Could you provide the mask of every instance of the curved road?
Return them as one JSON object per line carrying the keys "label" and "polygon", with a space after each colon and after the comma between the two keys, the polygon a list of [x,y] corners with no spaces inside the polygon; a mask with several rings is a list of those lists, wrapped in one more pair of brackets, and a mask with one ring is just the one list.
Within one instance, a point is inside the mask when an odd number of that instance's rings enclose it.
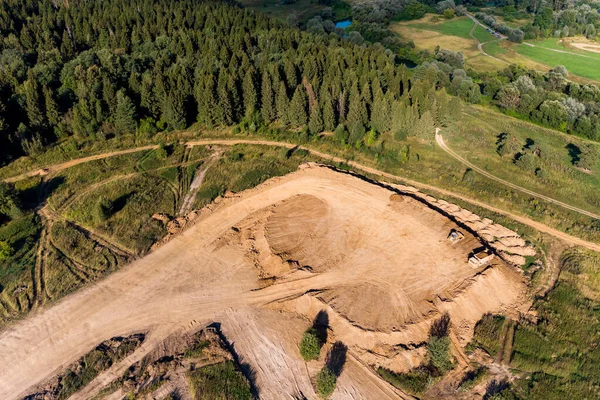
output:
{"label": "curved road", "polygon": [[[430,190],[446,196],[450,196],[471,204],[508,217],[520,223],[563,240],[569,244],[583,247],[600,252],[600,244],[588,241],[571,235],[524,216],[512,213],[460,194],[389,173],[351,161],[315,150],[307,147],[285,142],[241,139],[205,139],[184,143],[188,146],[205,145],[220,145],[251,144],[284,147],[289,149],[296,148],[306,150],[311,154],[336,163],[344,163],[358,170],[371,174],[402,182],[420,189]],[[5,179],[6,182],[14,182],[29,177],[58,172],[70,167],[91,161],[129,153],[157,148],[157,144],[125,150],[105,153],[72,160],[21,174],[17,176]],[[563,204],[570,209],[579,210],[585,215],[593,214],[550,198],[535,193],[495,177],[475,166],[454,153],[444,144],[441,135],[438,141],[439,127],[436,131],[436,139],[446,152],[487,176],[514,189],[547,199],[556,204]]]}
{"label": "curved road", "polygon": [[511,183],[495,176],[482,169],[473,164],[450,149],[445,143],[442,136],[439,133],[439,127],[436,130],[436,141],[441,148],[448,154],[473,170],[478,172],[488,178],[498,182],[513,189],[535,197],[537,197],[546,201],[560,206],[567,209],[592,218],[600,220],[600,215],[596,214],[560,201],[522,187]]}

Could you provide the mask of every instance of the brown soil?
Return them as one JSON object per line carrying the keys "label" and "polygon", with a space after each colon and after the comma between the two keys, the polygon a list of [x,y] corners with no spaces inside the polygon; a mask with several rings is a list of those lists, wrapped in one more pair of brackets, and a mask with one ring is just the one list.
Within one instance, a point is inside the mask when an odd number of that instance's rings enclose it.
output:
{"label": "brown soil", "polygon": [[[73,398],[90,398],[155,349],[166,338],[182,328],[196,330],[217,320],[226,334],[232,336],[235,350],[257,373],[257,390],[268,398],[292,398],[301,394],[314,399],[310,384],[314,371],[300,361],[297,349],[299,337],[319,311],[327,311],[331,335],[349,347],[347,361],[334,398],[397,398],[406,396],[378,379],[367,366],[384,366],[401,372],[421,362],[430,323],[442,312],[449,311],[458,341],[464,346],[476,321],[486,312],[518,312],[526,291],[524,279],[514,268],[498,257],[490,265],[473,269],[467,262],[469,252],[485,243],[451,219],[429,207],[435,199],[398,195],[389,189],[348,174],[310,164],[285,177],[274,178],[256,188],[224,199],[202,212],[190,227],[167,243],[100,282],[67,297],[50,308],[39,307],[29,318],[0,333],[0,398],[12,399],[24,394],[28,388],[49,378],[64,365],[72,363],[106,338],[143,331],[149,333],[143,346],[102,374]],[[446,238],[451,229],[460,229],[466,237],[454,245]],[[464,214],[460,217],[476,222],[476,216]]]}

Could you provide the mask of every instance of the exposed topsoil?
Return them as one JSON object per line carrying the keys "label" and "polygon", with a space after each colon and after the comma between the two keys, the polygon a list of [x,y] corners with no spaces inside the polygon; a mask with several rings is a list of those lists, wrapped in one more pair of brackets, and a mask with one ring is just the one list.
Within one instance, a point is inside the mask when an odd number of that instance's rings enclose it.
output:
{"label": "exposed topsoil", "polygon": [[[339,378],[334,398],[402,398],[403,394],[380,381],[369,367],[381,366],[403,372],[422,361],[430,323],[442,313],[449,311],[457,346],[469,340],[475,323],[487,312],[518,313],[526,299],[526,281],[516,268],[497,256],[487,265],[475,266],[468,263],[470,253],[487,244],[475,234],[478,230],[463,224],[429,206],[428,198],[394,191],[351,175],[315,165],[307,165],[285,177],[272,179],[254,189],[224,199],[200,212],[190,227],[150,253],[102,281],[68,297],[51,307],[42,309],[0,334],[0,398],[11,399],[26,394],[28,388],[45,380],[107,338],[138,332],[149,332],[142,346],[93,380],[73,398],[91,398],[151,352],[177,330],[185,329],[191,332],[218,321],[225,335],[229,335],[241,359],[256,371],[256,388],[261,398],[316,398],[311,385],[320,365],[304,364],[296,349],[302,333],[318,315],[326,314],[330,343],[334,339],[347,345],[347,366]],[[465,238],[453,244],[447,237],[452,230],[461,231]],[[482,228],[499,226],[487,221]],[[505,237],[518,241],[514,232]]]}

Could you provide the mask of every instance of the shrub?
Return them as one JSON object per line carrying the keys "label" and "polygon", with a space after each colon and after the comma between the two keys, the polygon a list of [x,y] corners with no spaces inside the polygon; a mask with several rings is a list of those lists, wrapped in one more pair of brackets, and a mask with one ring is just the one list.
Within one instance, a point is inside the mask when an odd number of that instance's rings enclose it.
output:
{"label": "shrub", "polygon": [[451,19],[455,17],[455,10],[450,8],[448,8],[444,10],[443,13],[444,18],[449,19]]}
{"label": "shrub", "polygon": [[450,355],[450,340],[447,336],[445,337],[438,337],[432,336],[429,340],[427,347],[428,353],[432,366],[439,370],[440,372],[444,373],[452,369],[453,364]]}
{"label": "shrub", "polygon": [[192,397],[196,399],[246,399],[250,400],[252,397],[250,386],[248,382],[232,361],[227,361],[222,363],[205,366],[188,373],[188,380]]}
{"label": "shrub", "polygon": [[327,367],[323,367],[323,369],[319,372],[317,376],[316,385],[317,393],[323,398],[328,398],[332,394],[335,389],[337,379],[334,373]]}
{"label": "shrub", "polygon": [[318,333],[315,328],[309,328],[304,334],[300,344],[300,353],[302,357],[305,361],[314,360],[318,358],[320,354],[321,345],[320,341],[318,337]]}
{"label": "shrub", "polygon": [[0,261],[3,261],[9,258],[12,252],[12,250],[10,246],[7,242],[3,241],[0,241]]}
{"label": "shrub", "polygon": [[94,218],[97,223],[104,221],[109,218],[112,214],[113,210],[113,202],[108,199],[104,197],[100,197],[97,203],[94,215]]}
{"label": "shrub", "polygon": [[377,372],[382,378],[394,386],[403,390],[413,395],[419,395],[425,391],[431,379],[431,375],[429,370],[423,366],[413,369],[406,373],[398,374],[383,368],[379,368]]}

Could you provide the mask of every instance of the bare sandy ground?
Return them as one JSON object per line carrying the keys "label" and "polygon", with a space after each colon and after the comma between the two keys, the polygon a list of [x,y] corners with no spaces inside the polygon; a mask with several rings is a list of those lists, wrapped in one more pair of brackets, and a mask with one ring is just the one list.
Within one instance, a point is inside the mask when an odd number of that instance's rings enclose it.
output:
{"label": "bare sandy ground", "polygon": [[[454,223],[414,199],[402,195],[404,201],[390,202],[391,191],[347,174],[338,173],[327,168],[312,166],[267,182],[234,198],[225,200],[188,230],[145,257],[136,261],[97,284],[67,297],[52,307],[41,309],[0,334],[0,399],[12,399],[26,394],[28,388],[43,381],[108,338],[142,331],[149,333],[146,342],[128,358],[101,375],[74,398],[89,398],[172,333],[183,328],[202,327],[214,321],[221,321],[224,332],[238,338],[241,352],[253,368],[263,372],[258,378],[259,391],[281,398],[293,398],[301,394],[314,398],[295,348],[302,330],[310,323],[310,306],[290,305],[296,299],[306,299],[330,310],[332,321],[341,328],[340,338],[352,345],[347,372],[341,375],[338,398],[393,398],[401,395],[364,371],[364,360],[357,359],[370,344],[389,350],[397,343],[415,340],[414,333],[426,333],[430,319],[448,309],[457,322],[464,318],[467,327],[485,312],[504,309],[519,300],[525,290],[521,277],[502,261],[485,271],[467,265],[467,253],[480,242],[466,231],[466,239],[453,246],[446,238]],[[306,319],[306,325],[283,334],[273,314],[242,313],[238,310],[265,306],[282,311],[285,307]],[[270,286],[259,280],[278,259],[276,278]],[[270,387],[266,377],[279,369],[286,370]],[[390,354],[397,364],[401,363],[401,355]],[[289,315],[283,324],[295,324]]]}
{"label": "bare sandy ground", "polygon": [[596,45],[587,43],[570,43],[572,46],[580,49],[597,53],[600,53],[600,45]]}

